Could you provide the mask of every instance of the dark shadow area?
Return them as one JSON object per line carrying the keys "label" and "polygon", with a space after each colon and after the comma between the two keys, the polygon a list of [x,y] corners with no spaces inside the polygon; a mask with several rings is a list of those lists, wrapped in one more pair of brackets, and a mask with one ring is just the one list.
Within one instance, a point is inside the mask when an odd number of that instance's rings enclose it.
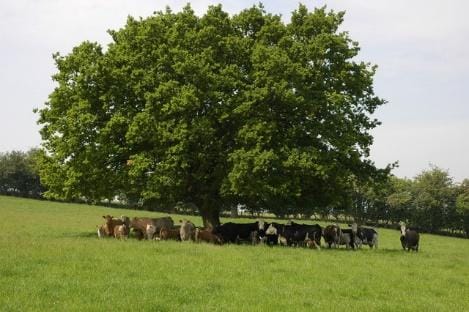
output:
{"label": "dark shadow area", "polygon": [[96,231],[88,231],[86,232],[74,232],[64,233],[60,236],[67,238],[89,238],[91,237],[98,238]]}

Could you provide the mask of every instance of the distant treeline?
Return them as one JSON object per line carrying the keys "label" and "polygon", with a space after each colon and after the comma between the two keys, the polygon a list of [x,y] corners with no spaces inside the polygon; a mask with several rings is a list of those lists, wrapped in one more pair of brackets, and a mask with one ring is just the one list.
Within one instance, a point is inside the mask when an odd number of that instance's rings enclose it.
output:
{"label": "distant treeline", "polygon": [[15,151],[4,153],[0,153],[0,194],[40,199],[45,189],[42,187],[36,166],[36,156],[40,150],[36,149],[32,149],[26,152]]}
{"label": "distant treeline", "polygon": [[344,209],[343,214],[353,216],[355,219],[393,226],[401,221],[419,228],[425,232],[442,234],[469,235],[469,178],[459,183],[455,183],[448,172],[433,165],[431,168],[422,172],[412,179],[404,179],[390,176],[388,180],[381,184],[358,189],[352,197],[352,204],[349,209]]}
{"label": "distant treeline", "polygon": [[[433,165],[412,179],[404,179],[392,176],[385,180],[378,183],[371,183],[367,185],[353,186],[340,195],[341,202],[330,207],[312,207],[306,208],[286,207],[281,211],[270,211],[268,207],[226,207],[222,211],[233,216],[237,215],[241,208],[245,216],[267,215],[280,218],[294,217],[308,219],[336,220],[348,222],[354,220],[360,223],[386,227],[393,227],[401,221],[419,228],[425,232],[458,236],[469,236],[469,178],[459,183],[455,183],[448,172]],[[41,185],[36,162],[37,156],[40,152],[37,148],[26,152],[14,151],[0,154],[0,194],[41,199],[46,189]],[[103,200],[102,204],[114,206],[192,214],[198,214],[198,208],[192,203],[179,203],[170,207],[153,202],[135,200],[131,202],[115,198],[111,200]],[[88,202],[85,198],[77,201]]]}

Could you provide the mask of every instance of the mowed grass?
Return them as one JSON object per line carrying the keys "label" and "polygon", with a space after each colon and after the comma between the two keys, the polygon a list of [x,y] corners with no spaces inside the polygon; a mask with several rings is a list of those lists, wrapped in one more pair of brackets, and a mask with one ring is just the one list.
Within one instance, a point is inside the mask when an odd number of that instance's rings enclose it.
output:
{"label": "mowed grass", "polygon": [[[184,311],[324,311],[469,311],[469,240],[428,235],[421,235],[421,251],[417,253],[403,252],[400,246],[398,231],[380,229],[380,250],[371,250],[367,247],[357,251],[323,249],[319,251],[309,249],[239,245],[216,246],[207,244],[127,240],[98,239],[95,232],[96,225],[101,224],[103,214],[135,216],[159,216],[163,214],[83,205],[0,197],[1,230],[0,241],[0,311],[173,311],[177,309]],[[201,225],[200,217],[192,217],[195,223]],[[182,217],[172,216],[175,221]]]}

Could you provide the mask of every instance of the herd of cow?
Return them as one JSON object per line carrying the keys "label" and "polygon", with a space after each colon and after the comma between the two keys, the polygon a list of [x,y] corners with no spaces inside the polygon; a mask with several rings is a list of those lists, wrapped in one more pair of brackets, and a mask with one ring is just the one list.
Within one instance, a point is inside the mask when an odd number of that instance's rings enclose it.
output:
{"label": "herd of cow", "polygon": [[[322,237],[328,248],[344,245],[348,248],[353,249],[359,248],[363,245],[367,245],[371,248],[378,248],[378,233],[374,229],[351,224],[350,228],[344,229],[335,224],[329,225],[323,228],[319,225],[300,224],[290,221],[284,224],[274,222],[270,223],[261,220],[251,223],[236,223],[230,222],[222,224],[212,229],[205,229],[197,227],[189,220],[180,220],[180,225],[175,225],[172,217],[152,218],[129,218],[124,216],[117,218],[108,215],[103,216],[105,223],[97,228],[98,237],[114,237],[120,239],[128,238],[132,229],[136,238],[143,239],[170,240],[204,242],[216,244],[247,242],[253,244],[263,243],[269,245],[302,246],[316,249],[320,249]],[[408,228],[402,223],[400,241],[404,250],[413,250],[418,251],[419,245],[419,234],[416,228]]]}

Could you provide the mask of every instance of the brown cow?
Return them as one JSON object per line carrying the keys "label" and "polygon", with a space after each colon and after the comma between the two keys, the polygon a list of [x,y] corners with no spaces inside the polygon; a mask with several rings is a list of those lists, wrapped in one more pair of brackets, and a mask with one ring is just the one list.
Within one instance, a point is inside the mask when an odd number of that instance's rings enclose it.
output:
{"label": "brown cow", "polygon": [[173,228],[174,223],[171,217],[154,218],[150,218],[144,217],[146,218],[133,218],[130,222],[130,226],[135,232],[138,239],[141,239],[146,236],[147,232],[147,225],[152,224],[155,228],[155,233],[159,234],[162,228],[169,228],[167,229]]}
{"label": "brown cow", "polygon": [[196,228],[195,233],[195,241],[198,242],[205,242],[222,245],[223,243],[222,239],[217,235],[213,233],[209,230],[202,230],[198,228]]}
{"label": "brown cow", "polygon": [[114,236],[114,229],[117,225],[121,225],[125,224],[128,228],[130,222],[128,217],[123,216],[122,215],[120,219],[114,217],[110,215],[105,215],[107,216],[103,216],[103,217],[105,221],[104,225],[101,227],[104,232],[106,236]]}
{"label": "brown cow", "polygon": [[123,225],[116,225],[114,228],[114,237],[117,239],[127,239],[129,235],[129,229],[127,225],[125,224],[121,224]]}
{"label": "brown cow", "polygon": [[168,240],[173,239],[171,240],[176,240],[180,241],[181,240],[180,233],[180,229],[178,228],[169,229],[167,228],[163,228],[160,230],[159,237],[162,240]]}

